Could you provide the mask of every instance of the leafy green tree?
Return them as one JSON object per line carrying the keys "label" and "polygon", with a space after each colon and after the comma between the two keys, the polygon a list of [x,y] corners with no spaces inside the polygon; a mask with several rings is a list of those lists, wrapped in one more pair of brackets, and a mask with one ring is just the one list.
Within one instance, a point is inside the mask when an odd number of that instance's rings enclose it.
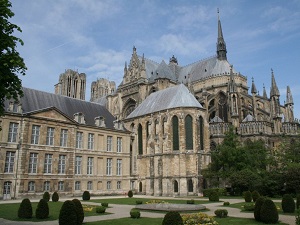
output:
{"label": "leafy green tree", "polygon": [[25,75],[26,67],[23,58],[19,54],[17,50],[17,45],[19,44],[24,45],[23,41],[19,38],[14,36],[16,31],[22,32],[21,28],[18,26],[9,22],[9,19],[15,15],[11,10],[12,5],[9,0],[0,0],[0,25],[1,29],[0,38],[0,49],[1,47],[0,59],[0,116],[4,114],[4,103],[5,99],[13,99],[17,102],[19,97],[23,95],[22,86],[22,82],[18,75]]}
{"label": "leafy green tree", "polygon": [[248,191],[256,189],[262,183],[261,178],[258,174],[254,172],[249,169],[242,169],[244,170],[234,172],[231,176],[230,174],[229,180],[233,189],[239,194],[243,193],[244,191]]}

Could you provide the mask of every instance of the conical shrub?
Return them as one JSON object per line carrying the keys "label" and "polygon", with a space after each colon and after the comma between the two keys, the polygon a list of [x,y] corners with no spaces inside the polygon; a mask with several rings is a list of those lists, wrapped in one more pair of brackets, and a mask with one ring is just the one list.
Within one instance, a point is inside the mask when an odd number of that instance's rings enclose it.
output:
{"label": "conical shrub", "polygon": [[295,203],[293,197],[289,194],[284,194],[282,200],[281,204],[283,212],[286,213],[294,213],[295,211]]}
{"label": "conical shrub", "polygon": [[45,199],[47,203],[50,199],[50,195],[49,192],[45,191],[47,192],[44,192],[43,197],[44,201]]}
{"label": "conical shrub", "polygon": [[243,194],[245,202],[251,202],[252,200],[252,195],[250,191],[245,191]]}
{"label": "conical shrub", "polygon": [[272,224],[274,224],[278,222],[279,217],[278,212],[276,206],[272,200],[270,199],[266,199],[262,205],[261,207],[260,214],[260,218],[263,223]]}
{"label": "conical shrub", "polygon": [[260,214],[261,207],[265,200],[265,198],[264,197],[260,197],[256,200],[254,210],[254,217],[256,221],[261,221]]}
{"label": "conical shrub", "polygon": [[52,196],[52,201],[54,202],[58,202],[59,198],[59,196],[57,192],[54,192]]}
{"label": "conical shrub", "polygon": [[173,211],[171,211],[169,212],[165,215],[163,220],[162,225],[183,225],[183,221],[181,216],[180,216],[179,212]]}
{"label": "conical shrub", "polygon": [[64,202],[61,208],[59,215],[59,225],[77,225],[77,217],[75,204],[70,200],[68,200]]}
{"label": "conical shrub", "polygon": [[259,192],[255,190],[251,193],[252,195],[253,202],[257,202],[256,201],[260,196]]}
{"label": "conical shrub", "polygon": [[32,206],[30,200],[28,198],[24,198],[26,199],[23,199],[19,207],[18,212],[18,217],[21,218],[32,218],[33,211],[32,210]]}
{"label": "conical shrub", "polygon": [[48,218],[49,214],[49,209],[48,202],[44,199],[40,199],[40,200],[37,206],[36,211],[36,218],[41,219],[43,219]]}
{"label": "conical shrub", "polygon": [[83,223],[84,217],[84,212],[81,202],[77,199],[73,199],[72,201],[75,205],[77,217],[77,224],[80,225]]}
{"label": "conical shrub", "polygon": [[84,191],[82,197],[83,200],[90,200],[90,195],[89,191]]}

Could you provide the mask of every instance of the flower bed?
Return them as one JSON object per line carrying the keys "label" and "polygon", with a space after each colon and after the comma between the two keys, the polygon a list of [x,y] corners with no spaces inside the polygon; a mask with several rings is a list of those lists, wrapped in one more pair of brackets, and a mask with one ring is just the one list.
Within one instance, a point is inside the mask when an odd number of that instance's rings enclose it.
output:
{"label": "flower bed", "polygon": [[218,224],[214,219],[213,217],[207,215],[207,214],[200,212],[198,213],[186,214],[182,214],[181,216],[183,220],[183,224],[186,225],[218,225]]}

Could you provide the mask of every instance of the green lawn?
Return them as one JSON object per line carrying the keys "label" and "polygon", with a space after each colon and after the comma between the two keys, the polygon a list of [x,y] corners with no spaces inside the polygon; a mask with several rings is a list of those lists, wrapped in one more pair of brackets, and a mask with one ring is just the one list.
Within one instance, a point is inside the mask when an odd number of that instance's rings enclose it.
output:
{"label": "green lawn", "polygon": [[[155,200],[162,201],[170,203],[181,204],[186,204],[187,202],[187,200],[179,199],[156,199],[140,198],[136,198],[132,197],[134,198],[121,198],[103,199],[92,199],[92,197],[89,201],[95,202],[99,203],[106,202],[110,204],[119,204],[132,205],[136,205],[136,201],[142,201],[144,205],[147,202]],[[213,203],[207,200],[200,200],[194,199],[195,204],[204,204]]]}
{"label": "green lawn", "polygon": [[[8,220],[21,221],[32,221],[36,222],[41,220],[35,218],[35,213],[38,203],[39,202],[32,202],[33,215],[33,219],[22,219],[18,218],[18,210],[20,203],[2,204],[0,204],[0,218],[3,218]],[[58,219],[60,210],[63,203],[64,202],[48,202],[49,210],[49,216],[46,220],[56,220]],[[93,210],[89,212],[90,211],[85,211],[85,216],[105,215],[96,213],[95,208],[93,208]]]}

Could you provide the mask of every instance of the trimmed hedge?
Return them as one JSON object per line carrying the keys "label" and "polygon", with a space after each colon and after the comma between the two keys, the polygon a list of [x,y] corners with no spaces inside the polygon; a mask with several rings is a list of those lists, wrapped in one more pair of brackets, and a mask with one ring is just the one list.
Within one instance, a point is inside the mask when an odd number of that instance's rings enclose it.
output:
{"label": "trimmed hedge", "polygon": [[99,206],[97,207],[96,208],[96,213],[105,213],[106,209],[107,208],[103,206]]}
{"label": "trimmed hedge", "polygon": [[211,193],[210,191],[209,200],[210,201],[218,202],[219,200],[219,195],[217,191],[212,191]]}
{"label": "trimmed hedge", "polygon": [[230,204],[230,202],[223,202],[223,206],[229,206]]}
{"label": "trimmed hedge", "polygon": [[269,224],[274,224],[278,222],[279,217],[278,212],[276,206],[272,200],[270,199],[266,199],[262,205],[261,207],[260,214],[260,218],[262,222]]}
{"label": "trimmed hedge", "polygon": [[128,193],[128,197],[131,198],[133,197],[133,193],[132,190],[129,190]]}
{"label": "trimmed hedge", "polygon": [[253,203],[249,203],[251,202],[244,204],[244,211],[254,211],[255,207],[255,204]]}
{"label": "trimmed hedge", "polygon": [[89,191],[84,191],[82,197],[82,199],[86,201],[86,200],[90,200],[90,195]]}
{"label": "trimmed hedge", "polygon": [[32,218],[33,213],[32,208],[32,206],[30,200],[27,198],[25,198],[25,200],[24,198],[20,204],[18,211],[18,217],[21,218]]}
{"label": "trimmed hedge", "polygon": [[59,216],[59,225],[77,225],[77,218],[76,207],[73,201],[69,200],[66,200],[63,204],[60,211]]}
{"label": "trimmed hedge", "polygon": [[187,204],[195,204],[195,203],[194,199],[190,199],[192,200],[187,200]]}
{"label": "trimmed hedge", "polygon": [[223,218],[227,217],[228,215],[228,211],[225,209],[218,209],[214,211],[214,212],[216,216],[216,217]]}
{"label": "trimmed hedge", "polygon": [[130,210],[130,214],[131,218],[135,218],[136,219],[140,218],[141,214],[139,209],[135,208],[133,208]]}
{"label": "trimmed hedge", "polygon": [[76,211],[77,219],[77,224],[80,225],[83,223],[84,217],[84,211],[81,203],[80,200],[76,199],[73,199],[72,202],[74,203]]}
{"label": "trimmed hedge", "polygon": [[58,202],[59,198],[59,196],[57,192],[54,192],[52,196],[52,201],[54,202]]}
{"label": "trimmed hedge", "polygon": [[50,195],[49,192],[45,191],[47,192],[44,192],[43,197],[44,201],[45,199],[47,203],[50,199]]}
{"label": "trimmed hedge", "polygon": [[49,214],[49,209],[48,202],[44,199],[40,199],[40,200],[37,206],[36,211],[36,218],[40,219],[44,219],[48,218]]}
{"label": "trimmed hedge", "polygon": [[162,224],[163,225],[183,225],[183,221],[181,215],[180,216],[179,212],[175,211],[171,211],[167,213],[166,212],[166,216],[165,214]]}
{"label": "trimmed hedge", "polygon": [[108,207],[108,203],[107,202],[103,202],[102,204],[101,202],[101,206]]}
{"label": "trimmed hedge", "polygon": [[281,204],[283,212],[286,213],[294,213],[295,211],[295,203],[293,197],[289,194],[284,194],[282,200]]}
{"label": "trimmed hedge", "polygon": [[252,194],[253,202],[257,202],[256,201],[260,196],[259,192],[255,190],[250,194]]}
{"label": "trimmed hedge", "polygon": [[254,210],[254,217],[256,221],[261,221],[260,214],[261,207],[265,200],[265,198],[264,197],[260,197],[256,200]]}
{"label": "trimmed hedge", "polygon": [[243,195],[245,202],[251,202],[252,200],[252,195],[250,191],[245,191],[243,194]]}

